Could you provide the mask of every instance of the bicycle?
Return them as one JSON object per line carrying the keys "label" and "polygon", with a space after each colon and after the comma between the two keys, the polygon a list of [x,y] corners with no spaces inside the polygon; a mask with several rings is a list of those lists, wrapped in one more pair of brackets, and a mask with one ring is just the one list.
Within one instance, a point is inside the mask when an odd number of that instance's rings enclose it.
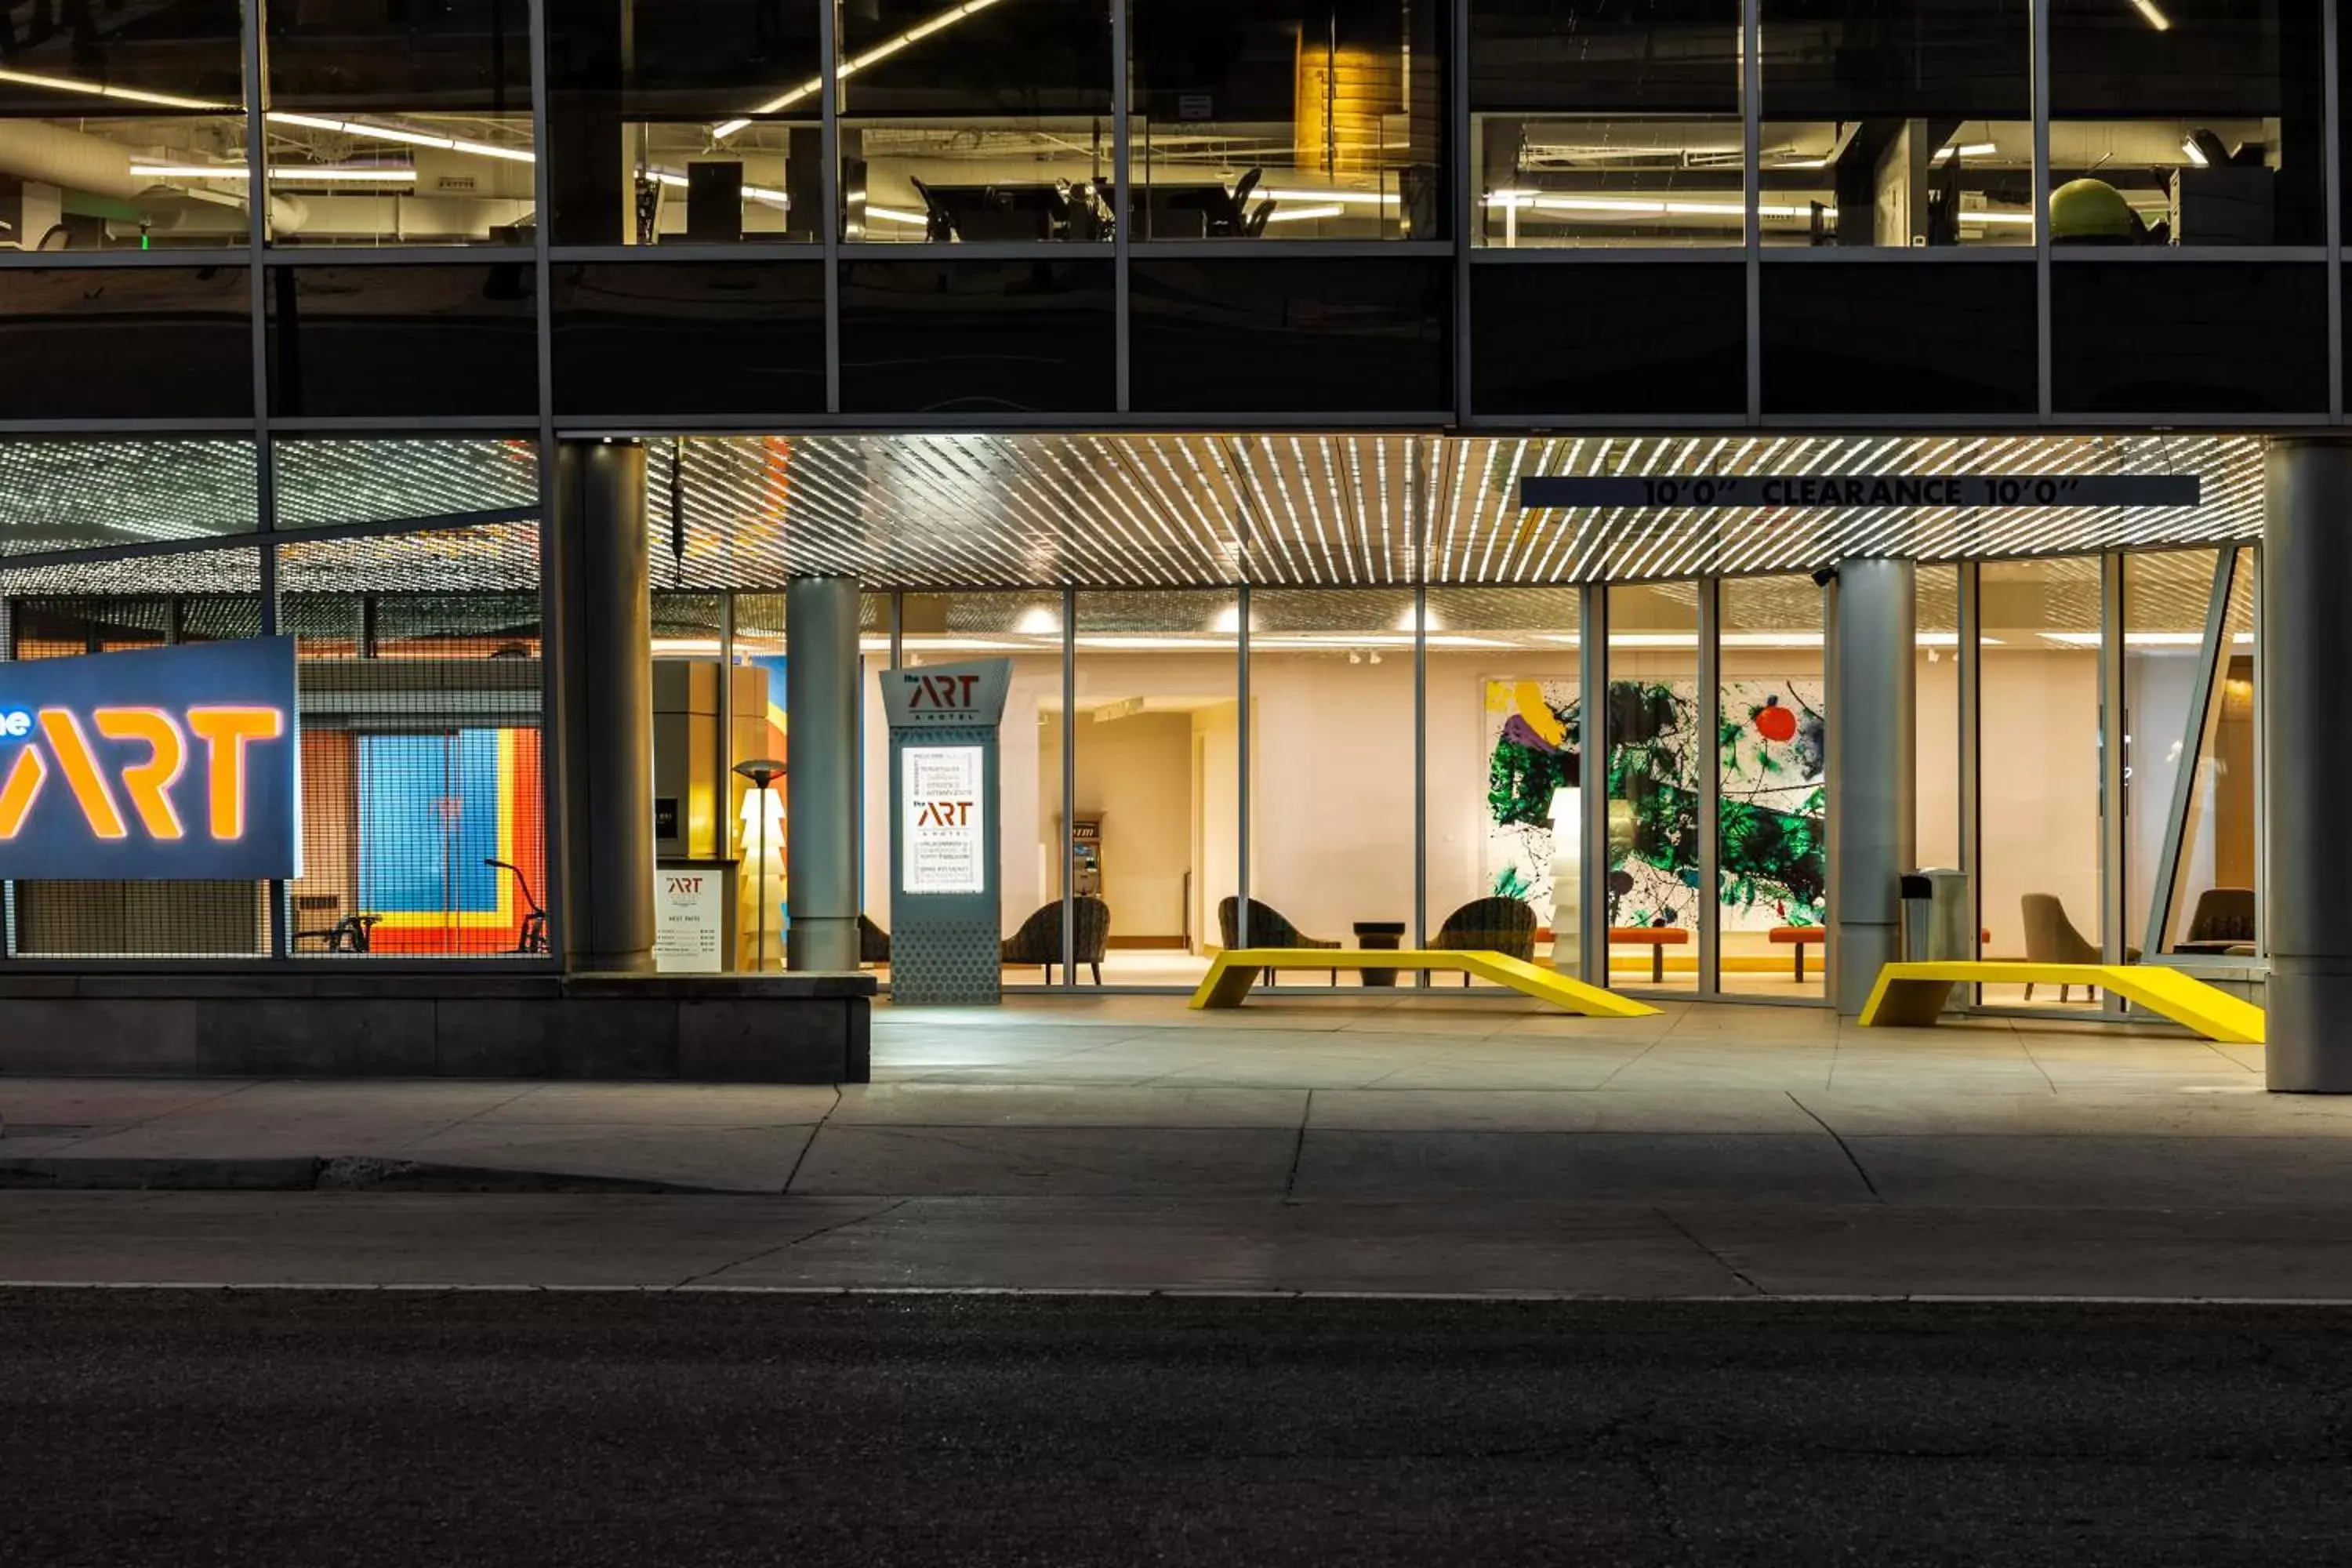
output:
{"label": "bicycle", "polygon": [[516,945],[509,951],[520,954],[544,955],[550,952],[545,911],[537,900],[527,879],[518,866],[495,858],[485,858],[484,865],[510,872],[515,878],[528,910],[520,927]]}
{"label": "bicycle", "polygon": [[353,914],[339,920],[329,927],[293,932],[293,940],[298,947],[303,941],[324,941],[324,952],[331,953],[343,952],[364,953],[371,952],[373,929],[383,917],[374,914]]}

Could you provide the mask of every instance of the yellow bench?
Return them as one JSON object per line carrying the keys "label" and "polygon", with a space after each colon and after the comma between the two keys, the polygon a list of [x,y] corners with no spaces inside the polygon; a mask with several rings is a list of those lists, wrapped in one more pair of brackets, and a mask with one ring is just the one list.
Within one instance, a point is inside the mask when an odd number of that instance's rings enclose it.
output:
{"label": "yellow bench", "polygon": [[2263,1010],[2182,972],[2156,964],[2079,964],[2000,961],[1893,963],[1883,967],[1858,1021],[1864,1026],[1924,1026],[1936,1025],[1948,1004],[1951,986],[1960,984],[2079,984],[2108,990],[2214,1040],[2226,1043],[2263,1044],[2265,1024]]}
{"label": "yellow bench", "polygon": [[1219,952],[1190,1004],[1193,1009],[1237,1007],[1249,994],[1262,971],[1332,969],[1461,972],[1495,982],[1570,1011],[1591,1016],[1625,1018],[1652,1016],[1657,1009],[1500,952],[1482,950],[1370,950],[1243,948]]}

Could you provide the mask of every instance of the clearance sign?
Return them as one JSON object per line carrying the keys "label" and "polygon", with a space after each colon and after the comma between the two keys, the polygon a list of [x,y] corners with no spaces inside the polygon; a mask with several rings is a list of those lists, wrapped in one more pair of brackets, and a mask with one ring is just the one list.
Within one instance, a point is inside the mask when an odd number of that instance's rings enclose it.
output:
{"label": "clearance sign", "polygon": [[270,637],[0,665],[0,878],[15,879],[248,880],[300,875],[294,640]]}

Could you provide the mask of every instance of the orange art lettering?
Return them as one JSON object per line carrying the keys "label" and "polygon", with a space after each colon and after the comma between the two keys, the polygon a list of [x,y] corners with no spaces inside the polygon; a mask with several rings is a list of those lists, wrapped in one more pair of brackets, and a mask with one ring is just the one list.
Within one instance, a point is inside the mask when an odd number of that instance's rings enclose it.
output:
{"label": "orange art lettering", "polygon": [[166,712],[152,708],[101,708],[93,712],[93,724],[100,735],[110,740],[143,742],[150,747],[148,760],[121,768],[122,787],[150,837],[160,841],[175,841],[184,837],[184,828],[169,793],[184,772],[187,749],[185,738],[176,722]]}
{"label": "orange art lettering", "polygon": [[99,839],[121,839],[127,837],[128,828],[103,774],[100,771],[77,718],[68,710],[50,708],[39,711],[41,731],[93,834]]}
{"label": "orange art lettering", "polygon": [[275,709],[260,707],[192,708],[188,714],[189,728],[206,744],[209,784],[209,827],[214,839],[236,840],[244,833],[246,748],[249,742],[276,740],[283,731],[283,715]]}

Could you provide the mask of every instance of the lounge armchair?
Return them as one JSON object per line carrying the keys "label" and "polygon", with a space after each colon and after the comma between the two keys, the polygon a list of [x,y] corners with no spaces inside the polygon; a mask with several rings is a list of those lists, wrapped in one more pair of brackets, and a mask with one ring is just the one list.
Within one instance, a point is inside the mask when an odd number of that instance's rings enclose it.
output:
{"label": "lounge armchair", "polygon": [[[1248,901],[1248,945],[1255,947],[1304,949],[1338,949],[1343,944],[1339,941],[1306,937],[1291,921],[1269,906],[1254,898]],[[1218,918],[1222,945],[1228,950],[1243,946],[1238,922],[1240,900],[1230,896],[1218,903]],[[1275,972],[1268,970],[1263,978],[1269,986],[1276,984]],[[1337,969],[1330,971],[1330,984],[1337,985]]]}
{"label": "lounge armchair", "polygon": [[[1492,951],[1524,961],[1532,961],[1538,925],[1535,911],[1521,899],[1494,895],[1467,902],[1448,915],[1430,944],[1433,949],[1443,951]],[[1466,988],[1472,977],[1465,972],[1462,982]]]}
{"label": "lounge armchair", "polygon": [[2241,888],[2211,888],[2200,894],[2186,937],[2177,946],[2176,951],[2189,953],[2224,954],[2235,948],[2251,946],[2256,942],[2256,906],[2254,889]]}
{"label": "lounge armchair", "polygon": [[[1062,902],[1057,899],[1038,908],[1001,947],[1001,959],[1005,964],[1034,963],[1044,966],[1045,984],[1052,984],[1054,966],[1063,962]],[[1077,896],[1073,901],[1075,937],[1071,953],[1074,963],[1088,964],[1095,984],[1102,984],[1100,967],[1107,948],[1110,917],[1107,903],[1097,896]]]}
{"label": "lounge armchair", "polygon": [[[2028,962],[2074,964],[2096,964],[2105,962],[2100,946],[2080,934],[2066,915],[2061,900],[2053,895],[2035,893],[2021,896],[2021,911]],[[2142,956],[2139,948],[2126,948],[2126,962],[2137,963]],[[2062,985],[2062,1003],[2071,1000],[2071,986]],[[2025,999],[2031,1002],[2034,985],[2025,985]],[[2086,991],[2095,993],[2096,987],[2086,987]]]}

